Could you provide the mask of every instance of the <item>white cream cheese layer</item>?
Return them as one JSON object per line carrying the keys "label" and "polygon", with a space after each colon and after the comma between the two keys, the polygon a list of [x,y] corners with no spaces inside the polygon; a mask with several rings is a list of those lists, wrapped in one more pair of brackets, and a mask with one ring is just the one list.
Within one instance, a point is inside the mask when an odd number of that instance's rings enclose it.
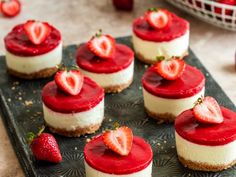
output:
{"label": "white cream cheese layer", "polygon": [[94,107],[89,110],[81,112],[73,113],[62,113],[56,112],[50,109],[44,104],[43,105],[43,110],[45,122],[54,128],[65,129],[69,131],[72,131],[79,127],[81,128],[88,127],[92,125],[101,124],[104,118],[104,98],[101,102]]}
{"label": "white cream cheese layer", "polygon": [[134,173],[122,175],[110,174],[105,173],[97,170],[93,168],[90,166],[85,162],[85,165],[86,177],[151,177],[152,175],[152,163],[151,163],[144,169],[140,171]]}
{"label": "white cream cheese layer", "polygon": [[224,145],[214,146],[201,145],[193,143],[183,138],[176,132],[175,131],[176,146],[178,155],[186,160],[189,160],[193,162],[201,163],[205,163],[209,165],[228,165],[234,161],[236,160],[236,141],[234,141]]}
{"label": "white cream cheese layer", "polygon": [[80,70],[84,75],[89,77],[102,87],[105,88],[107,87],[120,85],[129,83],[133,78],[134,70],[134,60],[128,67],[124,69],[114,73],[96,73],[90,72],[80,68]]}
{"label": "white cream cheese layer", "polygon": [[163,56],[167,58],[169,58],[173,56],[184,56],[188,50],[189,44],[189,31],[187,31],[184,35],[178,38],[174,39],[170,41],[164,42],[159,42],[147,41],[140,38],[133,33],[132,42],[133,40],[133,45],[135,52],[136,53],[140,54],[144,59],[152,61],[156,61],[156,57],[159,56]]}
{"label": "white cream cheese layer", "polygon": [[33,56],[18,56],[6,51],[6,63],[8,68],[21,73],[29,74],[34,73],[47,68],[51,68],[61,63],[62,59],[62,41],[58,46],[49,52],[41,55]]}
{"label": "white cream cheese layer", "polygon": [[184,98],[174,99],[159,97],[150,93],[144,88],[143,89],[144,104],[145,108],[146,108],[153,113],[160,114],[170,113],[171,114],[175,116],[177,116],[184,111],[193,107],[198,98],[199,98],[202,96],[204,96],[205,88],[204,88],[198,93],[190,97]]}

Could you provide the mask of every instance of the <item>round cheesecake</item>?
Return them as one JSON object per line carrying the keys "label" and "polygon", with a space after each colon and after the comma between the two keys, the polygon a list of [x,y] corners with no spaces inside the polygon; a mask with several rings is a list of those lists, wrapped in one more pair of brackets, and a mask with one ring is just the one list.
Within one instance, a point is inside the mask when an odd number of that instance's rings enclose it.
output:
{"label": "round cheesecake", "polygon": [[79,67],[81,72],[95,81],[102,87],[105,89],[105,92],[110,93],[110,92],[114,93],[119,92],[126,88],[131,84],[133,80],[134,64],[134,54],[132,50],[128,47],[122,44],[115,44],[115,52],[112,57],[108,59],[104,59],[100,58],[91,52],[88,48],[86,44],[79,46],[76,54],[77,64]]}
{"label": "round cheesecake", "polygon": [[194,104],[199,97],[204,96],[205,86],[205,78],[201,71],[196,68],[189,65],[186,65],[185,69],[182,75],[178,79],[171,81],[164,79],[156,72],[155,66],[151,66],[144,74],[142,80],[143,90],[144,104],[147,114],[151,117],[161,122],[173,122],[176,117],[182,112],[193,107]]}
{"label": "round cheesecake", "polygon": [[98,136],[90,141],[90,142],[85,145],[84,151],[85,165],[86,177],[120,177],[118,176],[125,177],[151,177],[152,171],[152,161],[153,155],[152,150],[149,144],[145,142],[142,138],[138,137],[134,137],[131,152],[126,156],[122,156],[112,151],[105,146],[102,136]]}
{"label": "round cheesecake", "polygon": [[7,69],[9,73],[17,77],[25,79],[31,79],[44,78],[49,77],[54,74],[57,70],[56,66],[60,64],[62,59],[62,41],[60,32],[51,25],[51,32],[45,41],[38,45],[33,44],[28,38],[24,29],[24,25],[20,24],[13,28],[12,30],[4,39],[6,51],[6,61]]}
{"label": "round cheesecake", "polygon": [[170,14],[170,23],[166,27],[159,29],[155,29],[151,27],[143,16],[138,18],[134,20],[133,25],[133,31],[132,40],[134,49],[137,56],[140,60],[146,63],[151,64],[155,63],[157,57],[161,57],[170,58],[174,56],[177,56],[182,58],[188,54],[189,40],[189,23],[185,20],[179,17],[174,14],[169,12]]}
{"label": "round cheesecake", "polygon": [[224,118],[224,122],[220,124],[202,124],[196,121],[193,114],[193,110],[188,110],[184,112],[176,118],[175,123],[175,130],[176,146],[179,159],[181,163],[191,169],[197,170],[208,171],[218,171],[226,169],[230,167],[236,163],[236,113],[226,108],[220,107]]}
{"label": "round cheesecake", "polygon": [[44,115],[44,119],[51,131],[65,136],[74,137],[78,137],[81,135],[93,133],[98,130],[101,125],[104,118],[104,90],[93,81],[85,76],[83,85],[81,90],[79,94],[74,96],[69,94],[65,93],[59,89],[54,81],[52,81],[45,85],[42,91],[43,111]]}

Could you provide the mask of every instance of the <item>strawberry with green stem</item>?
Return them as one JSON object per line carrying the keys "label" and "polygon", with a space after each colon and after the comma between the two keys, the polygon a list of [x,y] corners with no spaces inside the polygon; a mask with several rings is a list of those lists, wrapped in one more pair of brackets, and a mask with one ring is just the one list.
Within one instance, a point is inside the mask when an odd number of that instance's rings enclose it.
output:
{"label": "strawberry with green stem", "polygon": [[114,53],[115,49],[115,40],[112,36],[108,35],[102,34],[102,30],[100,29],[98,33],[97,33],[88,41],[87,45],[90,51],[94,53],[95,55],[104,59],[108,59],[112,57]]}
{"label": "strawberry with green stem", "polygon": [[165,57],[158,57],[157,60],[158,61],[155,65],[156,72],[165,79],[170,80],[175,80],[180,77],[183,73],[186,65],[184,60],[178,57],[173,57],[169,59],[165,59]]}
{"label": "strawberry with green stem", "polygon": [[55,138],[51,134],[47,133],[43,133],[45,127],[42,127],[36,136],[33,132],[30,132],[28,135],[28,142],[30,146],[31,150],[33,154],[37,160],[41,160],[50,162],[55,163],[60,163],[62,160],[62,158],[59,147]]}

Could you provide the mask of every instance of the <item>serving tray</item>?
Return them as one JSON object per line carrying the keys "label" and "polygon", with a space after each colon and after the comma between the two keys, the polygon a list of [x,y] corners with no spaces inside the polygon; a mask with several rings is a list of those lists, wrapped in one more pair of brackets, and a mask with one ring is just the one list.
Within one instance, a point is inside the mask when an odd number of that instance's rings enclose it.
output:
{"label": "serving tray", "polygon": [[[83,148],[87,139],[95,135],[84,136],[79,138],[66,138],[61,136],[55,135],[62,153],[63,158],[63,162],[59,164],[53,164],[45,162],[36,161],[33,157],[26,141],[26,136],[28,132],[32,131],[36,132],[39,127],[43,125],[43,118],[41,100],[41,90],[44,85],[54,78],[32,81],[27,81],[18,79],[10,76],[6,73],[5,59],[2,55],[0,59],[0,105],[3,120],[15,152],[27,177],[85,177],[83,158]],[[141,78],[144,72],[148,66],[136,60],[135,63],[135,69],[134,82],[129,88],[118,94],[107,94],[105,100],[105,119],[102,127],[96,134],[101,133],[104,129],[112,127],[116,121],[121,125],[127,125],[133,129],[134,134],[144,138],[151,144],[154,153],[153,168],[153,177],[225,177],[236,176],[236,166],[222,172],[216,173],[199,172],[190,170],[183,167],[179,162],[176,154],[173,124],[158,124],[153,120],[148,118],[144,110],[142,95]],[[235,106],[197,58],[190,49],[190,54],[186,59],[187,63],[198,68],[205,74],[206,80],[206,95],[214,96],[221,104],[235,111]],[[71,65],[75,63],[74,57],[77,46],[73,45],[64,48],[64,64]],[[123,43],[131,47],[131,37],[123,37],[117,39],[118,42]]]}

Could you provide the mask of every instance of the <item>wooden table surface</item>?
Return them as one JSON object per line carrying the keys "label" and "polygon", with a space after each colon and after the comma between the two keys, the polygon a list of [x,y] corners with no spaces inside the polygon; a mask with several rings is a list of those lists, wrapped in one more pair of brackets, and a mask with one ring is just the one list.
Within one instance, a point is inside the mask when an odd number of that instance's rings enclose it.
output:
{"label": "wooden table surface", "polygon": [[[236,72],[234,69],[234,56],[236,48],[236,32],[232,32],[212,26],[176,9],[162,0],[135,1],[134,11],[130,13],[115,11],[110,0],[38,0],[21,0],[23,5],[22,13],[18,16],[12,19],[8,19],[0,16],[0,54],[5,55],[3,39],[6,34],[10,31],[12,27],[29,19],[35,19],[45,21],[47,21],[55,26],[62,32],[64,45],[73,44],[77,44],[87,40],[99,29],[102,28],[105,33],[109,33],[116,37],[131,34],[131,24],[133,19],[143,14],[147,8],[154,7],[165,7],[175,12],[189,21],[191,25],[190,46],[216,80],[235,104],[236,102],[236,92],[235,88],[236,84]],[[2,121],[0,118],[0,177],[23,177],[24,175],[10,142]]]}

